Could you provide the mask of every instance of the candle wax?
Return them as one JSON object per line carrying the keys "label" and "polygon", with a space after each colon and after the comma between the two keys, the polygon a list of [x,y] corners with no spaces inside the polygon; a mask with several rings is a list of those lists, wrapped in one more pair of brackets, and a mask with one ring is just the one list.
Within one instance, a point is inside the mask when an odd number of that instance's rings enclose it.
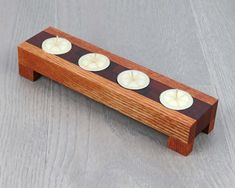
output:
{"label": "candle wax", "polygon": [[42,46],[43,51],[44,51],[51,54],[57,55],[64,54],[70,51],[72,47],[71,41],[70,43],[67,39],[63,38],[56,36],[58,37],[55,37],[49,38],[43,41]]}
{"label": "candle wax", "polygon": [[149,77],[144,73],[140,71],[136,70],[127,70],[120,73],[117,78],[118,83],[123,87],[127,89],[133,90],[137,90],[145,88],[149,85],[150,81]]}
{"label": "candle wax", "polygon": [[101,54],[95,53],[90,53],[81,57],[78,62],[79,66],[83,69],[90,71],[100,71],[106,69],[110,64],[110,60],[105,56]]}
{"label": "candle wax", "polygon": [[177,110],[183,110],[188,108],[192,106],[193,102],[193,98],[192,97],[189,93],[182,90],[176,89],[170,89],[161,93],[160,98],[160,102],[166,107],[170,109]]}

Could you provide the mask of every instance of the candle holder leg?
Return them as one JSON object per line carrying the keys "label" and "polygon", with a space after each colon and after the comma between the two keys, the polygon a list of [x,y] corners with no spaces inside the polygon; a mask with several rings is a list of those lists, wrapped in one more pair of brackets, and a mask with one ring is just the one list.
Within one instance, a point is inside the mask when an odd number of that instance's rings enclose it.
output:
{"label": "candle holder leg", "polygon": [[214,122],[211,122],[203,131],[204,133],[209,134],[214,128]]}
{"label": "candle holder leg", "polygon": [[29,68],[19,63],[19,74],[27,79],[32,80],[30,81],[35,81],[40,78],[40,74]]}
{"label": "candle holder leg", "polygon": [[189,155],[191,152],[193,148],[193,142],[191,143],[185,143],[178,139],[174,137],[170,136],[169,136],[167,144],[168,148],[169,148],[185,156]]}
{"label": "candle holder leg", "polygon": [[203,131],[204,133],[209,134],[214,128],[215,121],[215,117],[217,109],[218,101],[217,101],[212,108],[211,117],[210,123],[209,124]]}

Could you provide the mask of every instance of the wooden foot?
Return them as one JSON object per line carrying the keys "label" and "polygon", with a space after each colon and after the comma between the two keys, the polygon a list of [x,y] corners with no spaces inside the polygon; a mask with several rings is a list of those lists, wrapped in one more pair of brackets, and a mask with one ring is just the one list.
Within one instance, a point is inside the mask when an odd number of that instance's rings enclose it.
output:
{"label": "wooden foot", "polygon": [[19,64],[19,74],[24,77],[32,81],[35,81],[40,78],[40,74],[25,66],[21,64]]}
{"label": "wooden foot", "polygon": [[210,122],[208,126],[202,131],[207,134],[208,134],[214,129],[215,119],[217,108],[218,104],[218,100],[213,106],[212,108]]}
{"label": "wooden foot", "polygon": [[204,133],[209,134],[214,128],[214,123],[215,122],[211,123],[203,130]]}
{"label": "wooden foot", "polygon": [[186,156],[191,152],[193,147],[193,143],[185,143],[176,138],[172,137],[171,135],[168,139],[168,144],[167,142],[168,148],[169,148],[185,156]]}

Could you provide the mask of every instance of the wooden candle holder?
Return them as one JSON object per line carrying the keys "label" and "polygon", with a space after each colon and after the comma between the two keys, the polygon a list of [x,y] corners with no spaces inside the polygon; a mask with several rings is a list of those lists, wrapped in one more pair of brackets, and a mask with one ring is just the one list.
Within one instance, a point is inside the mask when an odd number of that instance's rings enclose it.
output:
{"label": "wooden candle holder", "polygon": [[[42,75],[58,82],[97,101],[110,107],[168,136],[168,147],[177,152],[184,155],[188,155],[192,150],[195,137],[201,132],[209,133],[214,128],[215,118],[218,100],[201,92],[155,72],[121,57],[120,57],[89,43],[51,27],[50,27],[36,35],[25,42],[21,43],[18,47],[19,73],[22,76],[32,81],[37,80]],[[160,93],[171,88],[177,88],[186,91],[192,95],[194,102],[190,108],[178,111],[171,110],[163,106],[159,100]],[[117,82],[117,75],[121,72],[129,69],[133,69],[141,71],[147,74],[150,78],[150,85],[144,89],[134,91],[122,88]],[[96,72],[90,72],[82,69],[77,65],[78,60],[81,56],[91,52],[100,53],[108,57],[111,62],[110,66],[104,70]],[[42,43],[45,39],[56,36],[67,38],[72,44],[72,49],[68,53],[61,55],[52,55],[44,52],[41,48]]]}

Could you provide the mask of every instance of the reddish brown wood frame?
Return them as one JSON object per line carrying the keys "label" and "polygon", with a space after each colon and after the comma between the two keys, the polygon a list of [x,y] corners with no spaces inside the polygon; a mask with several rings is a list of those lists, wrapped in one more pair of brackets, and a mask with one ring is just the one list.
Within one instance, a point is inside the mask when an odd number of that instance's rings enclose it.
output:
{"label": "reddish brown wood frame", "polygon": [[[184,155],[188,155],[192,150],[195,137],[201,132],[209,133],[214,127],[216,111],[218,100],[201,92],[155,72],[135,63],[111,53],[96,46],[51,27],[50,27],[18,46],[19,71],[20,75],[32,81],[37,80],[41,75],[45,76],[62,84],[93,99],[110,107],[152,128],[161,132],[169,137],[168,142],[168,147]],[[193,106],[186,110],[176,111],[165,108],[159,101],[159,96],[162,91],[171,88],[177,88],[188,92],[193,96],[194,100]],[[118,85],[116,78],[119,73],[128,69],[132,69],[139,70],[146,73],[151,78],[150,85],[146,88],[141,90],[135,91],[125,89]],[[78,59],[83,55],[90,52],[94,52],[104,54],[111,60],[111,65],[105,70],[97,72],[91,72],[81,69],[77,64]],[[42,42],[46,39],[56,35],[68,39],[72,44],[72,50],[64,55],[52,55],[45,52],[41,49]]]}

